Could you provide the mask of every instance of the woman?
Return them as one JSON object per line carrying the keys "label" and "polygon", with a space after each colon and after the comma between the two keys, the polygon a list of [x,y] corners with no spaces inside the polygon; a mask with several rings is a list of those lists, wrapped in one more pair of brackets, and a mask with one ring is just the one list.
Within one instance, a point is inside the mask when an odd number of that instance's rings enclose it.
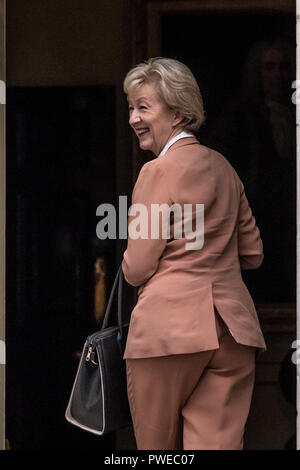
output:
{"label": "woman", "polygon": [[[141,149],[152,151],[156,157],[142,167],[132,194],[132,211],[129,217],[129,238],[122,264],[123,273],[128,283],[138,287],[138,301],[132,313],[125,353],[129,402],[138,449],[242,449],[244,427],[249,411],[254,382],[255,364],[255,353],[265,349],[265,343],[252,299],[241,277],[241,269],[257,269],[263,261],[262,241],[239,177],[226,159],[220,154],[200,144],[194,135],[204,121],[203,103],[197,83],[188,67],[176,60],[164,58],[152,58],[129,71],[123,84],[129,105],[129,122],[138,138]],[[151,217],[152,209],[173,207],[177,209],[169,217],[169,238],[165,236],[165,219]],[[198,226],[197,217],[204,206],[204,234],[202,225]],[[203,243],[190,243],[193,234]],[[182,208],[182,221],[178,216],[178,207]],[[192,231],[189,221],[199,229]],[[181,238],[177,227],[183,228]]]}

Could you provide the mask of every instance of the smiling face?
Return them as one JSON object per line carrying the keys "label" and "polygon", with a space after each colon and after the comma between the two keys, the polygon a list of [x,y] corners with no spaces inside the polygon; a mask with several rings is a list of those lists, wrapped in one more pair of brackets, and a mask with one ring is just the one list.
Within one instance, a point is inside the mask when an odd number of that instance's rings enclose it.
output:
{"label": "smiling face", "polygon": [[139,140],[140,149],[152,151],[155,155],[159,155],[166,144],[170,139],[180,133],[182,129],[177,126],[181,120],[179,113],[168,108],[167,106],[159,96],[155,83],[146,83],[137,87],[129,93],[128,97],[129,107],[129,123],[133,129]]}

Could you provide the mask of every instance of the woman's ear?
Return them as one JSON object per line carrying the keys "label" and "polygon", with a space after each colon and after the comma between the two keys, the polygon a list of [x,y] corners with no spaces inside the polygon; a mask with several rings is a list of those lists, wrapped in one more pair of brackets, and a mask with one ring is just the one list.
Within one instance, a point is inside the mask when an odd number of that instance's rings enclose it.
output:
{"label": "woman's ear", "polygon": [[178,110],[174,110],[173,115],[173,126],[175,127],[179,125],[182,121],[183,119],[182,115]]}

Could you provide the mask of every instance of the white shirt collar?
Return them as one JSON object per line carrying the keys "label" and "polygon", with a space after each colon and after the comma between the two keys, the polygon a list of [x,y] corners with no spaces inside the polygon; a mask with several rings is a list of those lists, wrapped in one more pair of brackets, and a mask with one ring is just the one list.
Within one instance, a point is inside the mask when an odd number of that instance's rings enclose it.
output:
{"label": "white shirt collar", "polygon": [[166,153],[170,146],[178,140],[184,138],[190,137],[194,137],[195,136],[191,133],[188,133],[184,131],[182,131],[182,132],[174,137],[166,144],[161,152],[158,156],[159,157],[163,156]]}

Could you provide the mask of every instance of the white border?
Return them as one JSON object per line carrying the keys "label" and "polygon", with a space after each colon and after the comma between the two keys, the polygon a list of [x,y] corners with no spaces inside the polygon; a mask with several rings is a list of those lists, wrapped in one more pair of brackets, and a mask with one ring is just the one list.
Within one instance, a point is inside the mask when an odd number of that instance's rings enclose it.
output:
{"label": "white border", "polygon": [[5,163],[6,154],[5,149],[5,129],[6,125],[5,104],[5,91],[6,69],[5,65],[6,49],[6,38],[5,34],[6,28],[6,0],[0,0],[0,220],[0,306],[0,449],[5,449],[5,222],[6,224],[5,215],[6,196]]}
{"label": "white border", "polygon": [[[300,191],[298,191],[298,185],[300,181],[299,155],[300,135],[300,111],[298,103],[296,104],[296,119],[297,125],[296,129],[297,145],[297,300],[297,339],[300,339],[300,315],[299,306],[300,294],[300,290],[298,282],[298,275],[300,271],[300,260],[299,262],[300,249]],[[296,52],[297,66],[296,77],[298,81],[300,78],[300,11],[300,0],[297,0],[296,4],[297,24],[296,39],[297,37],[297,47]],[[299,413],[300,407],[300,388],[299,384],[300,378],[300,364],[298,360],[297,362],[297,431],[297,450],[300,450],[300,417]]]}

